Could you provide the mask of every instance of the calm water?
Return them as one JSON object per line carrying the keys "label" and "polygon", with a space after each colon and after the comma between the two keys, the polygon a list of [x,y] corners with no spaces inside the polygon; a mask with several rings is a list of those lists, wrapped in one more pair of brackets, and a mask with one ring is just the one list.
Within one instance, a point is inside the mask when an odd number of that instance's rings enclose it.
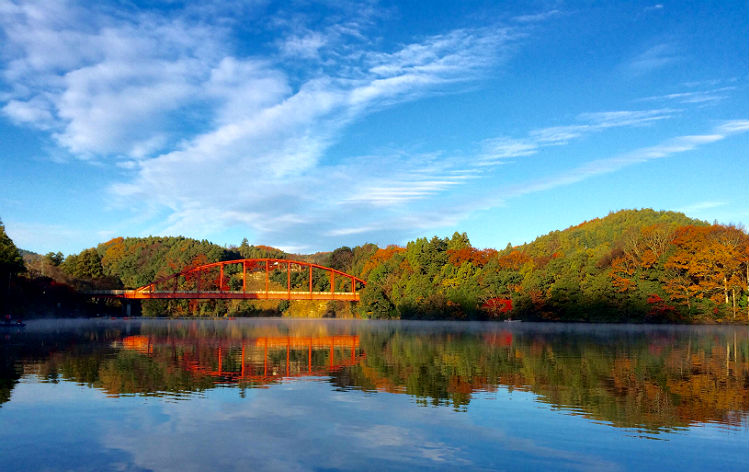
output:
{"label": "calm water", "polygon": [[749,470],[749,331],[745,328],[557,325],[522,323],[389,323],[299,320],[209,321],[106,321],[36,321],[21,330],[0,330],[0,470],[177,470],[413,470],[417,469],[522,470]]}

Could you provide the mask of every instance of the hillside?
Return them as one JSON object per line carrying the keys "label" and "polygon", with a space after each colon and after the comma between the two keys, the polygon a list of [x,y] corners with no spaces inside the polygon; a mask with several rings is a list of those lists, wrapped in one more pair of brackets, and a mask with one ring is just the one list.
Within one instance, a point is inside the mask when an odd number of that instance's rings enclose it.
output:
{"label": "hillside", "polygon": [[[277,248],[249,245],[246,239],[239,246],[227,247],[184,237],[117,238],[63,259],[60,253],[43,256],[26,254],[28,278],[51,277],[56,283],[80,288],[134,288],[190,267],[223,260],[262,257],[301,259],[341,270],[368,280],[360,304],[332,303],[221,301],[151,301],[143,304],[144,314],[235,316],[284,313],[296,316],[358,316],[367,318],[448,319],[505,319],[584,321],[689,322],[735,321],[749,317],[747,299],[749,291],[749,238],[745,231],[730,226],[710,225],[678,213],[644,209],[621,211],[538,237],[534,242],[500,250],[474,248],[465,232],[448,238],[420,238],[405,245],[380,248],[372,244],[307,255],[287,254]],[[327,290],[326,281],[319,281],[321,290]]]}
{"label": "hillside", "polygon": [[571,252],[586,249],[606,248],[611,249],[624,246],[626,238],[637,234],[642,228],[654,226],[672,228],[691,225],[708,226],[706,222],[690,218],[681,213],[668,211],[656,211],[649,208],[639,210],[624,210],[610,213],[606,217],[589,220],[563,230],[554,231],[539,237],[531,243],[523,246],[524,250],[530,254],[541,254],[561,250],[565,252]]}
{"label": "hillside", "polygon": [[710,225],[674,212],[661,212],[646,209],[622,211],[539,237],[531,243],[498,251],[473,249],[465,234],[456,234],[451,238],[420,239],[403,246],[377,250],[361,274],[367,278],[368,286],[359,310],[363,316],[391,318],[516,318],[532,320],[681,322],[735,321],[740,318],[747,319],[747,297],[749,281],[749,239],[744,231],[733,227]]}

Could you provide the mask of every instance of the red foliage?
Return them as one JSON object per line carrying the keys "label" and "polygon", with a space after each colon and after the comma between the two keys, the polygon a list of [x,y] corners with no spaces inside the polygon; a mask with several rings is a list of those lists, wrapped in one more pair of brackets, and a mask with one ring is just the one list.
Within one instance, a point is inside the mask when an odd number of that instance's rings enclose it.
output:
{"label": "red foliage", "polygon": [[523,265],[530,260],[529,256],[522,252],[517,250],[514,250],[509,254],[501,256],[498,260],[499,266],[504,269],[520,270]]}
{"label": "red foliage", "polygon": [[664,301],[661,297],[656,294],[650,294],[647,299],[647,303],[650,304],[659,304],[664,302]]}
{"label": "red foliage", "polygon": [[487,312],[493,316],[496,316],[510,312],[513,308],[511,298],[506,298],[497,297],[486,300],[481,306],[482,310]]}
{"label": "red foliage", "polygon": [[467,247],[465,248],[455,250],[451,249],[447,251],[449,263],[456,266],[460,266],[462,263],[467,262],[474,264],[475,266],[482,267],[488,262],[490,258],[496,255],[498,251],[491,249],[479,250],[472,247]]}
{"label": "red foliage", "polygon": [[680,319],[680,315],[674,306],[665,303],[665,302],[658,294],[650,294],[647,299],[647,303],[651,305],[652,307],[646,315],[646,319],[653,321],[676,321]]}
{"label": "red foliage", "polygon": [[200,266],[205,265],[209,263],[208,259],[206,255],[201,253],[195,256],[187,267],[190,268],[194,268]]}
{"label": "red foliage", "polygon": [[396,254],[404,252],[406,249],[402,247],[394,245],[390,245],[384,249],[379,249],[371,256],[362,269],[362,275],[365,276],[376,267],[387,262]]}

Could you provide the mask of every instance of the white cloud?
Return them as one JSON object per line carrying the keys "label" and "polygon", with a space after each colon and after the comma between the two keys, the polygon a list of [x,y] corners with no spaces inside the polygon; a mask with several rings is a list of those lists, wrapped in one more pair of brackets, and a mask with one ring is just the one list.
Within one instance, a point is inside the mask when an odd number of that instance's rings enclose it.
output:
{"label": "white cloud", "polygon": [[485,140],[482,146],[483,150],[479,163],[482,165],[494,164],[502,160],[514,157],[528,156],[534,154],[538,151],[539,144],[535,142],[526,140],[520,140],[504,137]]}
{"label": "white cloud", "polygon": [[732,91],[737,89],[733,86],[722,87],[699,91],[681,92],[654,96],[644,97],[638,101],[673,101],[685,104],[700,104],[721,101],[727,99]]}
{"label": "white cloud", "polygon": [[172,131],[177,123],[183,124],[185,118],[177,115],[187,107],[219,95],[224,103],[229,102],[224,84],[211,82],[213,69],[226,66],[220,61],[221,31],[175,18],[166,18],[146,13],[113,17],[94,9],[85,9],[72,2],[49,1],[29,3],[3,2],[0,26],[6,38],[5,55],[10,57],[2,73],[9,87],[3,112],[17,122],[24,122],[45,130],[52,129],[58,143],[72,153],[83,157],[115,155],[125,155],[142,158],[164,147],[169,141],[182,138]]}
{"label": "white cloud", "polygon": [[650,47],[642,52],[622,63],[622,70],[634,76],[643,75],[680,61],[681,57],[678,53],[675,46],[670,43],[662,43]]}
{"label": "white cloud", "polygon": [[[516,40],[524,36],[520,23],[532,23],[559,14],[556,10],[517,19],[515,25],[457,29],[388,48],[361,32],[371,12],[341,23],[331,20],[315,27],[302,21],[277,22],[286,34],[266,45],[278,53],[253,56],[237,49],[230,32],[212,15],[165,14],[147,10],[112,12],[71,2],[44,1],[28,3],[0,1],[0,27],[4,35],[2,113],[16,122],[46,130],[66,152],[98,163],[112,158],[126,178],[110,188],[119,208],[135,209],[127,227],[148,225],[146,233],[209,237],[237,227],[257,241],[301,249],[301,241],[320,250],[343,236],[378,237],[385,241],[416,231],[455,224],[486,197],[483,185],[469,196],[471,205],[456,200],[457,189],[472,191],[471,182],[496,176],[494,166],[617,127],[649,126],[677,115],[682,111],[665,107],[640,110],[618,110],[579,114],[572,123],[534,129],[520,137],[499,136],[479,142],[477,155],[381,152],[370,155],[331,157],[327,152],[350,124],[368,114],[431,94],[456,92],[493,72],[516,51]],[[684,137],[613,159],[596,161],[559,176],[527,185],[528,192],[574,182],[629,164],[680,152],[746,129],[746,121],[725,123],[711,135]],[[665,44],[646,50],[628,64],[634,70],[654,69],[677,59],[672,46]],[[701,99],[696,93],[667,95],[664,100],[695,104]]]}
{"label": "white cloud", "polygon": [[664,8],[664,5],[662,4],[655,4],[651,6],[645,8],[645,11],[660,10]]}
{"label": "white cloud", "polygon": [[639,110],[611,111],[607,112],[584,113],[579,115],[578,119],[585,121],[590,123],[591,129],[597,130],[615,127],[644,125],[669,118],[679,111],[674,109],[663,108],[661,109]]}
{"label": "white cloud", "polygon": [[319,51],[326,43],[326,38],[318,32],[310,32],[301,36],[295,35],[285,39],[280,46],[281,51],[283,55],[291,57],[312,58],[317,58],[319,55]]}
{"label": "white cloud", "polygon": [[716,129],[716,133],[728,135],[736,133],[740,133],[744,132],[749,131],[749,120],[730,120],[719,125]]}
{"label": "white cloud", "polygon": [[490,165],[499,163],[508,158],[533,155],[545,146],[556,146],[563,145],[592,133],[599,132],[612,128],[650,125],[654,122],[667,119],[677,114],[680,110],[665,108],[644,110],[624,110],[582,113],[577,116],[578,124],[547,127],[531,130],[525,139],[516,139],[503,136],[486,140],[482,144],[482,151],[478,160],[479,165]]}
{"label": "white cloud", "polygon": [[[225,107],[217,126],[184,142],[179,149],[140,161],[135,179],[112,187],[114,194],[125,201],[142,201],[170,209],[167,224],[151,228],[158,233],[211,234],[233,226],[250,227],[261,239],[281,245],[299,245],[291,240],[279,240],[279,235],[294,233],[314,233],[321,237],[333,235],[342,222],[330,220],[342,208],[367,218],[376,207],[387,221],[397,216],[394,207],[436,195],[471,178],[454,163],[437,164],[433,156],[416,155],[405,157],[369,156],[351,157],[342,163],[324,162],[325,151],[351,121],[362,115],[389,105],[423,96],[435,85],[465,82],[480,77],[486,68],[500,61],[509,45],[506,32],[502,29],[464,30],[429,38],[389,53],[366,52],[360,67],[347,77],[315,76],[304,82],[294,91],[282,80],[283,76],[260,62],[239,65],[236,60],[224,60],[213,71],[210,81],[213,90],[222,90],[227,77],[234,77],[237,68],[261,85],[248,87],[247,108]],[[271,92],[257,97],[253,90],[271,87]],[[237,90],[239,86],[230,84],[229,90]]]}
{"label": "white cloud", "polygon": [[529,133],[531,138],[540,145],[553,145],[566,144],[570,141],[581,137],[595,128],[590,125],[570,125],[566,126],[550,127],[541,129],[533,130]]}
{"label": "white cloud", "polygon": [[8,101],[6,105],[2,107],[2,112],[12,120],[17,123],[32,124],[42,129],[50,129],[55,122],[50,104],[41,96],[37,96],[27,101],[13,100]]}
{"label": "white cloud", "polygon": [[673,138],[653,146],[645,147],[613,157],[591,161],[587,163],[557,175],[521,184],[498,192],[501,199],[511,198],[581,182],[595,176],[611,173],[634,164],[643,163],[655,159],[667,158],[675,154],[694,150],[700,146],[724,139],[732,135],[749,131],[749,120],[735,120],[719,124],[710,134],[700,135],[689,135]]}
{"label": "white cloud", "polygon": [[554,9],[534,14],[530,14],[517,16],[512,19],[515,21],[521,23],[530,23],[541,22],[560,15],[563,13],[559,10]]}

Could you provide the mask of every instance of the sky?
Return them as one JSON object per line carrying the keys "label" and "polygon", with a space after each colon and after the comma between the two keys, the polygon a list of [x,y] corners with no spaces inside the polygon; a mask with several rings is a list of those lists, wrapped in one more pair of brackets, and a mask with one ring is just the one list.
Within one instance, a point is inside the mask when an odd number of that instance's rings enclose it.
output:
{"label": "sky", "polygon": [[117,236],[186,236],[234,246],[244,239],[302,254],[367,243],[402,244],[415,238],[466,232],[475,247],[505,248],[627,207],[671,210],[711,222],[746,225],[749,220],[749,6],[745,0],[649,2],[536,1],[396,2],[387,1],[101,2],[0,0],[0,217],[17,247],[37,252],[76,253]]}

